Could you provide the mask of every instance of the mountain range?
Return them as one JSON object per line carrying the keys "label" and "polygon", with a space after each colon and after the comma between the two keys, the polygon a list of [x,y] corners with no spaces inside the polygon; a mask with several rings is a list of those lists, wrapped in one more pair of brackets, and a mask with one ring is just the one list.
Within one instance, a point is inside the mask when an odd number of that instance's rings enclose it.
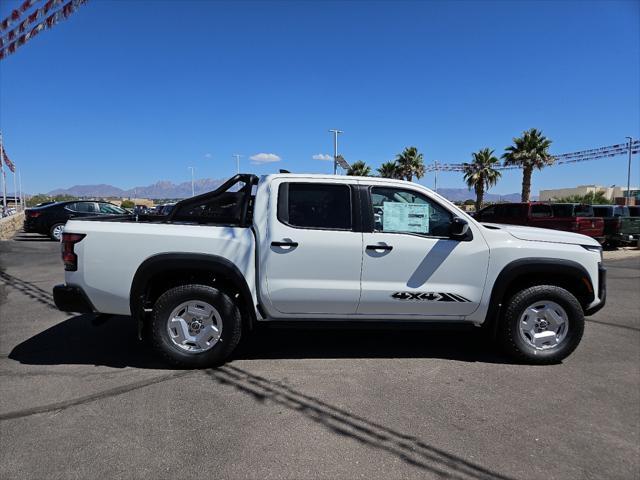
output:
{"label": "mountain range", "polygon": [[[192,187],[190,181],[177,184],[170,181],[159,181],[151,185],[136,187],[126,190],[108,184],[86,185],[77,185],[64,189],[55,189],[46,194],[51,196],[60,195],[69,195],[79,197],[100,197],[104,198],[111,197],[126,198],[175,199],[188,197],[192,195]],[[202,193],[214,190],[224,182],[224,180],[210,179],[199,179],[194,182],[194,191],[196,195]]]}
{"label": "mountain range", "polygon": [[[185,198],[191,196],[191,182],[185,182],[177,184],[170,181],[160,181],[148,186],[140,186],[126,190],[108,184],[86,185],[76,185],[66,189],[55,189],[46,194],[51,196],[60,195],[69,195],[79,197],[100,197],[105,198],[109,197],[128,198],[172,199]],[[438,193],[451,201],[463,201],[476,198],[474,192],[465,188],[439,188]],[[213,179],[199,179],[194,182],[195,195],[213,190],[222,184],[225,180]],[[485,201],[490,202],[502,201],[513,202],[520,201],[520,193],[514,193],[502,195],[489,193],[485,195]]]}

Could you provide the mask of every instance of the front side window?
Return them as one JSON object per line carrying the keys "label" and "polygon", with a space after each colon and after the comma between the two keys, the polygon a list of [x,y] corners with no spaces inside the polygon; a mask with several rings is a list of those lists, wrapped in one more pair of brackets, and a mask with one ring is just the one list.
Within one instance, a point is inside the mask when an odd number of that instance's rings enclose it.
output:
{"label": "front side window", "polygon": [[495,213],[495,206],[489,206],[479,211],[478,216],[478,217],[480,221],[484,221],[485,219],[489,219],[494,217]]}
{"label": "front side window", "polygon": [[352,226],[351,203],[351,194],[349,186],[333,184],[294,183],[285,183],[280,186],[279,193],[278,217],[280,221],[293,227],[338,230],[350,230]]}
{"label": "front side window", "polygon": [[124,210],[114,205],[107,203],[99,203],[99,207],[100,213],[107,214],[122,214],[126,213]]}
{"label": "front side window", "polygon": [[419,234],[430,236],[448,237],[453,215],[441,206],[427,197],[414,191],[385,187],[372,187],[371,192],[375,231],[380,232]]}

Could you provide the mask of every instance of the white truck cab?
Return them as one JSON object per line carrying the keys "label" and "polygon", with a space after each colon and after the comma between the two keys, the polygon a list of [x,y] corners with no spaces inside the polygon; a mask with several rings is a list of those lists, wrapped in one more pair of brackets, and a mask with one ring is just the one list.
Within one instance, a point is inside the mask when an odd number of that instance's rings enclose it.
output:
{"label": "white truck cab", "polygon": [[576,348],[583,333],[584,317],[604,307],[606,290],[600,243],[587,236],[551,230],[480,223],[428,188],[411,182],[371,177],[289,174],[258,177],[244,173],[233,177],[217,190],[178,202],[168,216],[126,216],[69,220],[62,241],[67,283],[53,288],[57,306],[65,311],[131,315],[138,323],[141,332],[149,331],[155,348],[172,363],[196,367],[218,364],[231,354],[243,332],[262,322],[442,322],[474,324],[494,334],[509,354],[532,363],[559,362]]}

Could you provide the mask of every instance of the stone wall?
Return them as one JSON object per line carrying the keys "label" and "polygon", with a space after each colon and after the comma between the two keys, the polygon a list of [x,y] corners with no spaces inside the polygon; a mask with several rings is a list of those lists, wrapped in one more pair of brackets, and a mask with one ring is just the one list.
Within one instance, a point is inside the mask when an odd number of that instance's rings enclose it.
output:
{"label": "stone wall", "polygon": [[8,217],[0,218],[0,240],[8,240],[12,238],[16,232],[22,228],[24,220],[24,213],[22,212]]}

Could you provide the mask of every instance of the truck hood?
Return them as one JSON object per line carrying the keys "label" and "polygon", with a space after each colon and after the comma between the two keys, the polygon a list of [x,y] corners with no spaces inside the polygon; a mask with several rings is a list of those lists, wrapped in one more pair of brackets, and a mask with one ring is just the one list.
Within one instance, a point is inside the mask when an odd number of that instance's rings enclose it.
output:
{"label": "truck hood", "polygon": [[521,240],[580,245],[589,246],[600,246],[599,242],[591,237],[585,235],[558,230],[522,226],[501,224],[484,223],[482,224],[492,229],[499,229],[505,231],[514,237]]}

